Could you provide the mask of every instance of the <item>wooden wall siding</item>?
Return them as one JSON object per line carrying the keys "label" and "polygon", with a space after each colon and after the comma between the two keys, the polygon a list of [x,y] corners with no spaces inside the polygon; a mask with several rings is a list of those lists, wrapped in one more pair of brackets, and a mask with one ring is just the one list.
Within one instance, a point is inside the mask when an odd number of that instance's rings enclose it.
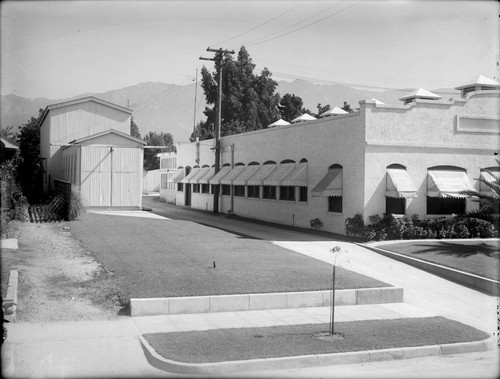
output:
{"label": "wooden wall siding", "polygon": [[50,142],[51,146],[50,155],[51,157],[61,146],[74,140],[112,129],[128,134],[130,134],[130,114],[118,110],[95,102],[90,101],[83,103],[77,104],[55,109],[49,112],[50,120]]}
{"label": "wooden wall siding", "polygon": [[141,205],[142,188],[142,156],[143,150],[138,148],[114,148],[98,146],[81,146],[81,195],[85,206],[103,206],[138,207]]}
{"label": "wooden wall siding", "polygon": [[81,146],[81,196],[85,206],[111,206],[111,153],[109,147],[89,146]]}

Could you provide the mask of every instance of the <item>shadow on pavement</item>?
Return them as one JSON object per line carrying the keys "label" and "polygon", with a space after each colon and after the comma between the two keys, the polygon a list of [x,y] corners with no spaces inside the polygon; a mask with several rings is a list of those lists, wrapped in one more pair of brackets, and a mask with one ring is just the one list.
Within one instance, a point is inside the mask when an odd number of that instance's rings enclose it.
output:
{"label": "shadow on pavement", "polygon": [[143,197],[143,209],[148,208],[155,214],[166,217],[173,220],[178,220],[194,222],[204,226],[210,227],[234,234],[245,239],[256,239],[274,241],[326,241],[365,242],[358,238],[321,231],[306,229],[247,218],[233,214],[215,214],[209,211],[177,206],[160,201],[158,197]]}

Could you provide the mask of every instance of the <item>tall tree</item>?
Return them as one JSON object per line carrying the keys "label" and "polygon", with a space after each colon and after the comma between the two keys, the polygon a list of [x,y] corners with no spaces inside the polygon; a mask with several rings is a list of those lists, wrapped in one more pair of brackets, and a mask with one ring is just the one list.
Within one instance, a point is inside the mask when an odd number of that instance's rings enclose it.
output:
{"label": "tall tree", "polygon": [[212,133],[213,127],[213,125],[208,125],[206,122],[200,121],[196,126],[195,130],[191,134],[190,138],[190,142],[195,142],[198,137],[200,141],[204,140],[213,139],[214,137]]}
{"label": "tall tree", "polygon": [[282,119],[288,122],[291,122],[295,118],[302,114],[303,107],[303,103],[302,99],[294,94],[286,93],[280,101],[278,105],[279,112]]}
{"label": "tall tree", "polygon": [[344,106],[340,109],[344,109],[343,110],[350,113],[353,112],[353,111],[350,105],[345,101],[344,102]]}
{"label": "tall tree", "polygon": [[331,109],[330,105],[328,105],[322,106],[320,102],[317,106],[318,112],[316,113],[318,114],[313,116],[318,117],[325,112]]}
{"label": "tall tree", "polygon": [[279,101],[279,94],[274,94],[277,84],[271,77],[271,73],[266,67],[259,76],[252,73],[255,67],[245,47],[241,48],[235,61],[229,53],[222,57],[220,53],[216,53],[216,72],[211,74],[206,67],[202,67],[202,85],[208,106],[204,112],[207,117],[204,128],[206,134],[213,133],[213,126],[215,122],[215,105],[217,97],[219,75],[218,58],[222,58],[223,65],[222,82],[221,135],[227,135],[265,128],[278,117],[277,105]]}
{"label": "tall tree", "polygon": [[144,161],[143,166],[144,170],[152,170],[159,169],[159,160],[155,155],[162,152],[175,152],[176,150],[174,143],[173,136],[169,133],[163,133],[149,132],[143,139],[147,144],[147,146],[167,146],[164,148],[144,148]]}
{"label": "tall tree", "polygon": [[135,122],[133,118],[134,117],[131,117],[130,124],[130,135],[132,136],[140,139],[141,137],[140,131],[138,126]]}
{"label": "tall tree", "polygon": [[40,108],[38,118],[32,117],[29,122],[20,127],[18,136],[20,160],[18,167],[18,177],[23,193],[27,198],[30,203],[40,202],[43,190],[43,166],[40,157],[40,123],[44,110]]}

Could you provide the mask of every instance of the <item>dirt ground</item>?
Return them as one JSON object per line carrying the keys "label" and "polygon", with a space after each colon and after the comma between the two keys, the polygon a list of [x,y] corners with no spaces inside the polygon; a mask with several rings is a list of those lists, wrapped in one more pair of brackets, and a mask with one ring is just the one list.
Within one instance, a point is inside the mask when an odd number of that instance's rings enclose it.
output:
{"label": "dirt ground", "polygon": [[83,320],[112,319],[117,317],[121,307],[118,286],[111,272],[97,262],[89,252],[77,241],[71,237],[71,224],[66,222],[37,224],[28,222],[19,224],[19,250],[3,249],[1,253],[2,269],[2,294],[5,293],[4,275],[11,269],[15,269],[19,272],[17,317],[18,322],[74,321]]}

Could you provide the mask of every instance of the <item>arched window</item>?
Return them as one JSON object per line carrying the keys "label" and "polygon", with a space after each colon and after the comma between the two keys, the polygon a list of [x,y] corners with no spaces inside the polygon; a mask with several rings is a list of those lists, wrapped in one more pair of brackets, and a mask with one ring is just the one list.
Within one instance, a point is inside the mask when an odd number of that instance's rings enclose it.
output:
{"label": "arched window", "polygon": [[428,169],[427,182],[427,214],[432,215],[462,214],[466,212],[466,199],[468,196],[465,191],[475,191],[469,180],[465,169],[454,166],[436,166]]}
{"label": "arched window", "polygon": [[416,190],[407,172],[406,167],[400,164],[392,164],[386,167],[386,214],[406,214],[406,205],[407,199],[416,197]]}
{"label": "arched window", "polygon": [[318,184],[312,191],[312,197],[328,197],[328,211],[335,213],[342,213],[343,209],[343,167],[339,164],[333,164],[328,168],[328,172],[326,174]]}

